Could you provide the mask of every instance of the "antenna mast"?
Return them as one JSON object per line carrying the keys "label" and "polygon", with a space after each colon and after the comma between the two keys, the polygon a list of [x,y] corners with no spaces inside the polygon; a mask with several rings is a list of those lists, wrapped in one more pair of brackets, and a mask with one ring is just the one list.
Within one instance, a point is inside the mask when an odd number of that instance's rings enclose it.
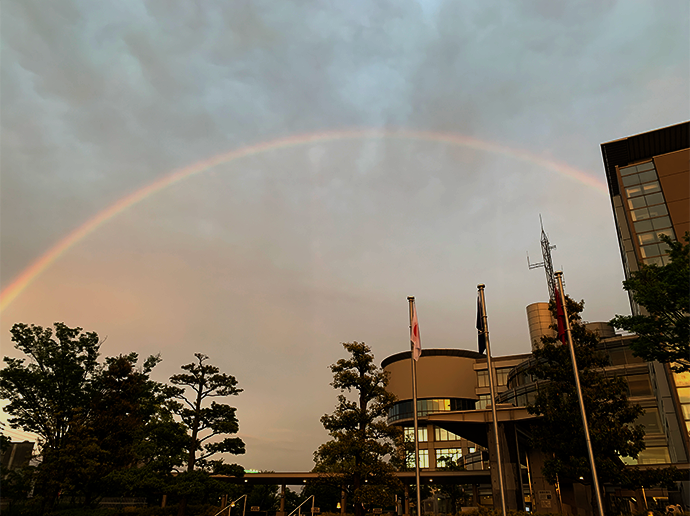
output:
{"label": "antenna mast", "polygon": [[530,270],[538,268],[544,268],[546,276],[547,284],[549,291],[550,301],[555,299],[556,280],[555,280],[551,254],[551,250],[556,250],[556,245],[551,246],[548,237],[543,227],[542,215],[540,213],[541,237],[541,246],[543,261],[536,263],[530,263],[529,256],[527,253],[528,266]]}

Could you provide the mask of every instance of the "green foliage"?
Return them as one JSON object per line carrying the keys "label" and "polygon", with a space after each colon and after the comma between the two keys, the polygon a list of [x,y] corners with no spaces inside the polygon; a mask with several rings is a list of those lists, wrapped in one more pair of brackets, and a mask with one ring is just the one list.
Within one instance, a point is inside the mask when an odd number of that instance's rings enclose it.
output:
{"label": "green foliage", "polygon": [[63,496],[79,496],[87,505],[103,494],[121,494],[163,484],[172,466],[180,463],[179,435],[184,432],[165,408],[165,393],[162,385],[149,379],[149,375],[160,357],[149,357],[140,369],[136,366],[138,358],[136,353],[107,358],[104,364],[99,363],[99,340],[96,333],[84,333],[81,328],[70,328],[62,323],[55,323],[54,329],[16,323],[10,331],[16,348],[28,356],[29,360],[5,357],[6,366],[0,373],[0,396],[10,402],[4,410],[10,415],[10,426],[39,434],[42,461],[33,476],[35,499],[42,501],[41,509],[50,509],[60,492]]}
{"label": "green foliage", "polygon": [[[356,516],[362,516],[364,512],[362,504],[387,504],[391,502],[394,492],[402,486],[393,473],[393,466],[385,459],[395,453],[395,439],[400,437],[400,429],[386,424],[387,413],[396,398],[386,390],[388,379],[386,373],[374,364],[374,357],[366,343],[343,343],[344,348],[350,355],[350,359],[342,359],[330,366],[334,379],[331,385],[341,391],[335,411],[332,415],[324,415],[320,420],[333,439],[320,446],[313,456],[316,464],[314,471],[321,473],[320,478],[322,482],[345,487],[348,501],[354,503]],[[352,401],[345,396],[344,392],[356,394]]]}
{"label": "green foliage", "polygon": [[[645,446],[643,441],[644,431],[640,425],[634,425],[635,420],[644,412],[640,406],[628,402],[626,381],[620,377],[606,377],[603,368],[609,364],[607,357],[596,350],[598,335],[586,329],[579,315],[584,307],[584,302],[577,303],[566,297],[566,305],[571,327],[573,341],[598,475],[602,482],[619,482],[626,467],[619,456],[636,457]],[[540,381],[538,393],[533,405],[527,405],[530,413],[542,416],[537,424],[533,424],[533,444],[544,452],[545,458],[543,472],[550,482],[555,483],[557,474],[561,480],[577,481],[581,477],[591,481],[590,468],[569,349],[555,338],[542,337],[542,347],[534,352],[535,361],[529,372]],[[555,317],[555,305],[552,301],[551,309]]]}
{"label": "green foliage", "polygon": [[640,337],[630,345],[634,354],[648,361],[657,360],[663,363],[668,363],[675,372],[690,371],[690,291],[688,284],[690,277],[690,233],[684,236],[685,243],[674,241],[664,234],[662,238],[667,245],[670,262],[663,266],[649,265],[642,265],[639,271],[633,272],[629,280],[623,281],[624,289],[630,293],[634,301],[647,310],[648,315],[617,316],[610,322],[614,326],[635,333]]}
{"label": "green foliage", "polygon": [[[233,407],[213,401],[210,406],[204,406],[207,398],[237,395],[243,390],[238,388],[235,377],[220,372],[218,367],[205,363],[209,357],[200,353],[196,353],[197,362],[180,366],[186,373],[174,375],[170,378],[170,383],[174,386],[167,389],[168,396],[181,401],[171,404],[172,409],[181,419],[188,432],[186,470],[191,473],[197,464],[201,469],[219,469],[223,460],[207,461],[209,457],[217,453],[243,454],[245,450],[244,442],[239,437],[227,437],[219,441],[207,442],[211,437],[238,433],[239,424]],[[186,389],[191,389],[191,397],[187,396]],[[244,470],[238,467],[234,471],[238,472]]]}

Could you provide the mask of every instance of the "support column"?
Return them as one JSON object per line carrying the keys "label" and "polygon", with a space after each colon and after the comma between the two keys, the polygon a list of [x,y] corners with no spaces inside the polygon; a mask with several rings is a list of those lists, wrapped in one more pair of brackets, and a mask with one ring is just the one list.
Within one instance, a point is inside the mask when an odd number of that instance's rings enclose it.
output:
{"label": "support column", "polygon": [[[515,464],[512,460],[515,451],[513,446],[509,447],[506,438],[506,422],[498,424],[498,431],[502,453],[503,462],[502,467],[504,475],[503,482],[506,494],[506,510],[510,510],[514,511],[518,510],[517,497],[518,486],[515,477]],[[493,431],[487,431],[492,490],[495,493],[500,493],[500,483],[498,475],[498,466]],[[501,504],[498,496],[494,496],[494,503],[493,508],[497,511],[501,511]]]}
{"label": "support column", "polygon": [[285,516],[285,505],[286,485],[284,484],[281,485],[280,496],[280,507],[279,512],[275,515],[278,516]]}

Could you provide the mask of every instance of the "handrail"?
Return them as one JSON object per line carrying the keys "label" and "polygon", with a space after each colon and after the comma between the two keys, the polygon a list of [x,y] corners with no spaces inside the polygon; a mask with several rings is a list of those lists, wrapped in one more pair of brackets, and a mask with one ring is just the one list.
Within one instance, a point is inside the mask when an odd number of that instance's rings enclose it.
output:
{"label": "handrail", "polygon": [[230,514],[230,510],[237,502],[243,498],[245,498],[244,504],[243,507],[243,516],[246,514],[246,500],[247,494],[244,494],[234,501],[229,504],[224,508],[214,515],[214,516],[218,516],[226,510],[228,510],[228,515]]}
{"label": "handrail", "polygon": [[314,503],[314,495],[310,495],[310,497],[308,498],[293,510],[288,516],[291,516],[297,511],[301,508],[301,506],[308,502],[311,498],[312,500],[312,513],[313,515]]}

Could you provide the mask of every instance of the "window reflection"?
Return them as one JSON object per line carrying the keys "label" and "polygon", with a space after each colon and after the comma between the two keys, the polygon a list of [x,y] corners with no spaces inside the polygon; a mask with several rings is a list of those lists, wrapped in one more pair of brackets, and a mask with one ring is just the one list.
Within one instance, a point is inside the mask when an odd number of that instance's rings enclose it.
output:
{"label": "window reflection", "polygon": [[[414,426],[410,427],[404,427],[404,442],[414,442],[413,438],[414,436]],[[419,428],[418,426],[418,442],[428,442],[428,431],[427,427]]]}
{"label": "window reflection", "polygon": [[440,448],[435,450],[436,459],[438,467],[442,467],[445,465],[450,465],[449,462],[450,461],[457,464],[461,460],[462,456],[462,448]]}
{"label": "window reflection", "polygon": [[[429,468],[429,453],[428,449],[419,449],[419,468]],[[407,453],[406,463],[408,468],[413,469],[415,468],[415,452],[413,451]]]}

